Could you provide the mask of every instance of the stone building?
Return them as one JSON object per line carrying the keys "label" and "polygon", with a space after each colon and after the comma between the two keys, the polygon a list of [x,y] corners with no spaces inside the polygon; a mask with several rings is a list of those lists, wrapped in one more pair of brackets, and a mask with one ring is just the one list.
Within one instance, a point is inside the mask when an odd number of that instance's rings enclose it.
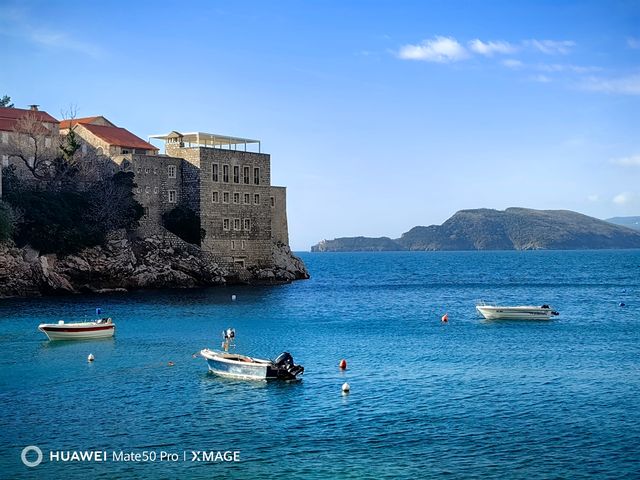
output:
{"label": "stone building", "polygon": [[59,138],[59,124],[57,120],[46,112],[38,110],[38,105],[31,105],[29,109],[10,108],[0,107],[0,199],[2,195],[2,169],[11,165],[15,167],[15,172],[19,177],[27,179],[32,178],[23,160],[14,154],[19,153],[26,156],[26,160],[32,165],[35,157],[49,154],[58,148]]}
{"label": "stone building", "polygon": [[[160,154],[157,147],[101,116],[97,116],[58,121],[45,112],[41,112],[36,110],[27,110],[0,108],[0,149],[15,133],[16,122],[28,113],[42,122],[51,133],[46,142],[49,147],[57,148],[60,135],[68,134],[72,128],[80,144],[80,159],[85,166],[94,163],[103,169],[87,169],[94,178],[120,170],[133,172],[136,188],[134,195],[144,208],[144,215],[140,222],[140,235],[147,235],[163,232],[162,215],[181,204],[196,212],[205,235],[200,247],[223,265],[265,268],[272,268],[274,243],[288,245],[288,232],[286,208],[286,187],[271,186],[271,160],[269,154],[261,152],[261,143],[257,140],[206,133],[183,133],[175,132],[149,137],[165,142],[165,153]],[[11,162],[3,155],[3,167]]]}
{"label": "stone building", "polygon": [[161,230],[162,214],[174,208],[182,196],[182,159],[159,155],[158,148],[123,128],[117,126],[103,116],[96,116],[60,121],[60,134],[67,134],[72,127],[81,144],[81,154],[88,162],[100,157],[109,159],[113,165],[113,170],[133,171],[136,185],[134,196],[144,209],[144,215],[140,221],[140,233],[144,235],[154,233]]}
{"label": "stone building", "polygon": [[253,266],[268,267],[272,265],[272,250],[274,242],[288,244],[286,212],[286,188],[271,186],[271,165],[270,154],[262,153],[260,141],[251,139],[199,132],[183,133],[174,132],[149,137],[165,141],[165,153],[170,158],[180,158],[184,160],[182,168],[182,202],[200,215],[201,227],[206,233],[201,247],[207,251],[216,253],[226,263],[247,267]]}

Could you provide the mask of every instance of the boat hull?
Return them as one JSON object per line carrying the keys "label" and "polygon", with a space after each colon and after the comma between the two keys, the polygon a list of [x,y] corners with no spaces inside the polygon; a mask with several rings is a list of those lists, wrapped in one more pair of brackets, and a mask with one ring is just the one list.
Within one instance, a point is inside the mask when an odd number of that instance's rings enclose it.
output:
{"label": "boat hull", "polygon": [[206,349],[201,351],[201,356],[206,359],[209,371],[217,375],[241,379],[252,380],[273,380],[278,379],[295,380],[296,375],[289,374],[284,370],[274,365],[270,360],[256,359],[246,356],[213,351]]}
{"label": "boat hull", "polygon": [[554,315],[558,314],[549,308],[536,307],[532,306],[505,307],[497,306],[484,306],[476,306],[477,311],[486,319],[491,320],[501,319],[514,320],[548,320]]}
{"label": "boat hull", "polygon": [[83,340],[105,338],[113,337],[115,332],[115,325],[95,325],[89,324],[80,326],[71,324],[48,325],[44,324],[38,327],[38,330],[44,333],[51,340]]}

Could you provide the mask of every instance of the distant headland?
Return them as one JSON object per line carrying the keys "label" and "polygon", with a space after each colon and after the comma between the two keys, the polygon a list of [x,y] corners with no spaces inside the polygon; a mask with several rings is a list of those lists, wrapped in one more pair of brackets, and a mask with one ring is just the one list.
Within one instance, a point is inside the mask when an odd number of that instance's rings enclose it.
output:
{"label": "distant headland", "polygon": [[427,251],[510,250],[552,250],[640,248],[640,231],[618,224],[631,217],[615,218],[616,222],[609,222],[568,210],[537,210],[525,208],[508,208],[503,211],[488,209],[472,209],[459,211],[441,225],[421,226],[414,227],[397,239],[388,238],[348,237],[322,241],[312,247],[311,252],[402,251]]}

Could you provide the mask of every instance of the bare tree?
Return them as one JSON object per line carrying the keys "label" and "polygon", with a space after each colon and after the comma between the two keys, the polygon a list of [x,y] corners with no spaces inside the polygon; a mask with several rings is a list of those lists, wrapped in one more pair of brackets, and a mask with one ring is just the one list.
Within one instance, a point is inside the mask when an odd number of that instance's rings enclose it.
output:
{"label": "bare tree", "polygon": [[23,166],[36,180],[44,183],[48,188],[58,188],[71,179],[78,172],[77,158],[76,154],[80,146],[76,137],[72,131],[64,137],[60,137],[55,127],[48,127],[48,123],[42,121],[35,112],[29,112],[17,120],[14,131],[9,140],[9,144],[5,151],[9,158],[20,159]]}

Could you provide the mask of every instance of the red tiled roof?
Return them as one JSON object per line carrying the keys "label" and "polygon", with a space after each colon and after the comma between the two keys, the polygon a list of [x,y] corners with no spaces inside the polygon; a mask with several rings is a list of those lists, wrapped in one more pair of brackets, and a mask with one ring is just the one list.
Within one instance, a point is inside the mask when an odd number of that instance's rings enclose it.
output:
{"label": "red tiled roof", "polygon": [[101,139],[110,145],[147,150],[158,150],[158,148],[136,136],[124,128],[87,124],[83,124],[82,126]]}
{"label": "red tiled roof", "polygon": [[7,131],[13,131],[16,124],[19,119],[27,115],[32,115],[40,121],[46,123],[59,123],[56,119],[44,111],[13,108],[0,107],[0,130]]}
{"label": "red tiled roof", "polygon": [[69,129],[72,125],[83,124],[89,124],[101,117],[98,116],[91,117],[86,117],[67,120],[60,120],[60,129]]}

